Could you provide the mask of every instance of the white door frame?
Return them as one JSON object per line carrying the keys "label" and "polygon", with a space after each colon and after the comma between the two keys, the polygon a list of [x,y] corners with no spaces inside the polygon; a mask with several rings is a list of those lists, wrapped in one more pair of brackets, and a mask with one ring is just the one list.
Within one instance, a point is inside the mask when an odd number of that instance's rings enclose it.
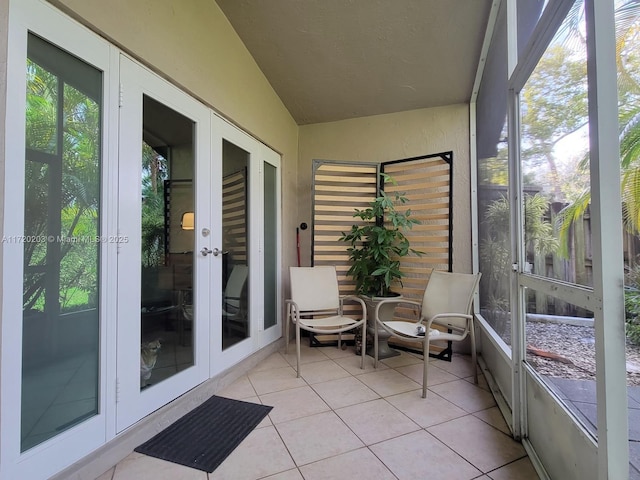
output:
{"label": "white door frame", "polygon": [[[118,233],[125,241],[119,245],[118,253],[117,376],[117,431],[122,430],[209,378],[209,303],[207,294],[211,268],[216,268],[215,257],[200,254],[201,248],[213,249],[211,236],[200,235],[204,228],[214,231],[210,218],[210,113],[206,106],[122,54],[120,68],[121,90],[119,154],[119,194],[117,199],[119,223]],[[141,203],[142,101],[145,94],[195,122],[194,147],[194,178],[196,215],[193,250],[194,272],[194,329],[193,333],[194,365],[149,388],[140,390],[140,263],[141,247],[140,241]]]}

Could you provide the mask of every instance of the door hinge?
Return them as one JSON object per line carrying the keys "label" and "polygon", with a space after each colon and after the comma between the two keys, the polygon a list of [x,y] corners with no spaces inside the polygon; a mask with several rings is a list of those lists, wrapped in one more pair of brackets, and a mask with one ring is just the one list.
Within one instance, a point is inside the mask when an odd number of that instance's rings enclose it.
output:
{"label": "door hinge", "polygon": [[120,402],[120,382],[119,378],[116,378],[115,391],[116,394],[115,397],[116,404]]}
{"label": "door hinge", "polygon": [[119,106],[120,108],[123,107],[124,100],[123,99],[123,85],[121,82],[119,85]]}

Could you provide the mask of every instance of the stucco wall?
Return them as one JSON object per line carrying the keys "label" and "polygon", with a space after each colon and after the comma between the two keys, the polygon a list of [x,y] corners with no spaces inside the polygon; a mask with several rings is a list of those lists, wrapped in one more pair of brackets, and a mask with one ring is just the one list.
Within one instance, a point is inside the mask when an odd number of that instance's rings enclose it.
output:
{"label": "stucco wall", "polygon": [[[288,213],[296,210],[295,189],[297,160],[298,127],[214,0],[108,0],[49,0],[53,4],[103,36],[161,75],[202,101],[282,155],[283,195],[283,227],[285,232],[295,228],[295,217]],[[293,264],[295,257],[294,239],[283,234],[284,265]]]}
{"label": "stucco wall", "polygon": [[[470,191],[469,128],[469,107],[461,104],[457,105],[367,117],[328,123],[301,126],[299,136],[298,183],[298,226],[301,222],[312,223],[311,198],[312,163],[314,159],[360,162],[378,162],[394,160],[453,150],[453,271],[471,272],[471,214]],[[311,229],[301,232],[301,265],[310,265],[311,250]]]}

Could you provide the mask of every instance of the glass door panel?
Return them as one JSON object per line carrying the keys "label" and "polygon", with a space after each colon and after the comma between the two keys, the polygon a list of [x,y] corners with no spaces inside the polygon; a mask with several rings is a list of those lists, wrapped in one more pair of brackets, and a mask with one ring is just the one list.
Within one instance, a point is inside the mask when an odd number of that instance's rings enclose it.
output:
{"label": "glass door panel", "polygon": [[119,232],[123,239],[118,253],[117,428],[121,430],[202,382],[209,376],[209,310],[208,295],[199,295],[200,289],[209,290],[211,261],[210,226],[204,223],[210,216],[210,114],[205,106],[123,56],[121,62],[122,105],[120,112],[119,193]]}
{"label": "glass door panel", "polygon": [[21,452],[31,448],[98,414],[99,382],[99,326],[100,212],[102,73],[34,35],[28,35],[25,188],[24,237],[14,240],[24,243],[22,384],[21,399]]}
{"label": "glass door panel", "polygon": [[[539,276],[585,286],[592,287],[592,246],[590,204],[591,192],[589,173],[589,117],[586,43],[573,41],[566,31],[574,20],[567,17],[536,66],[520,93],[521,119],[520,161],[523,174],[524,228],[524,249],[529,272]],[[574,316],[573,309],[567,303],[557,302],[557,309],[538,297],[536,314]],[[575,0],[575,8],[581,8],[582,0]]]}
{"label": "glass door panel", "polygon": [[223,247],[222,284],[222,348],[224,350],[251,336],[248,303],[248,279],[249,275],[248,246],[249,227],[248,218],[248,175],[250,159],[250,153],[227,140],[223,140],[222,153],[223,184],[222,189],[222,237]]}
{"label": "glass door panel", "polygon": [[264,283],[264,330],[277,326],[278,316],[278,252],[277,248],[278,212],[278,197],[277,168],[273,165],[263,162],[264,180],[263,198],[264,214]]}
{"label": "glass door panel", "polygon": [[142,200],[141,211],[141,269],[140,286],[141,290],[140,323],[141,335],[140,388],[145,389],[193,365],[193,295],[194,195],[193,181],[194,163],[194,125],[193,121],[148,96],[143,95],[143,107],[141,181]]}

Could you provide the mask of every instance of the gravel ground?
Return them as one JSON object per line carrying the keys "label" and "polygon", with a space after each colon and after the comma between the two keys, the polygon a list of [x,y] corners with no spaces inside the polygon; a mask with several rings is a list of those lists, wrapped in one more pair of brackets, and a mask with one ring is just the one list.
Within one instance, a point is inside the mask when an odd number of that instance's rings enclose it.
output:
{"label": "gravel ground", "polygon": [[[595,335],[594,328],[553,323],[534,322],[528,321],[527,326],[527,361],[541,374],[556,377],[574,379],[590,379],[595,380]],[[626,351],[627,385],[640,385],[640,347],[631,345],[627,342]]]}

